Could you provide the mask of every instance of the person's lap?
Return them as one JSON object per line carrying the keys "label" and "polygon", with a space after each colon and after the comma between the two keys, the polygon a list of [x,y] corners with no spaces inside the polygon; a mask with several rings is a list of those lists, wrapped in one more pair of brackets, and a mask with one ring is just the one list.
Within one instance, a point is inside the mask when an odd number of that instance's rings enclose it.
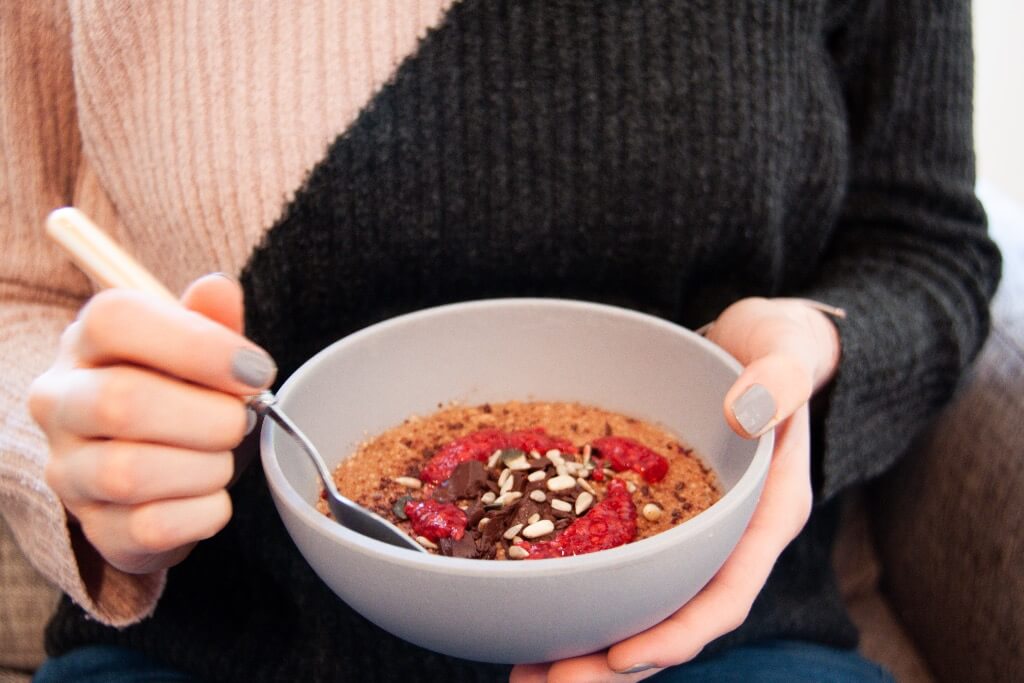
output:
{"label": "person's lap", "polygon": [[[771,641],[764,643],[735,648],[712,658],[667,669],[648,679],[654,683],[693,683],[711,681],[723,683],[858,683],[872,681],[895,681],[881,666],[862,657],[855,651],[837,649],[811,643],[795,641]],[[112,646],[90,646],[77,649],[62,656],[47,660],[33,679],[34,683],[58,683],[66,681],[85,683],[183,683],[193,680],[189,676],[154,662],[138,652]]]}

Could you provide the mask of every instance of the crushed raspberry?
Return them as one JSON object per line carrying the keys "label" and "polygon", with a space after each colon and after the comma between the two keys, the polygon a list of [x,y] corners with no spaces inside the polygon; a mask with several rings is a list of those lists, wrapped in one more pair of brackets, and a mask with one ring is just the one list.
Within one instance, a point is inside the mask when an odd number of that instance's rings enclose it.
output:
{"label": "crushed raspberry", "polygon": [[623,480],[613,479],[608,485],[605,498],[591,509],[586,515],[575,520],[555,539],[534,544],[524,542],[517,544],[529,552],[528,559],[537,559],[578,555],[616,547],[633,541],[637,534],[637,510]]}
{"label": "crushed raspberry", "polygon": [[545,429],[540,427],[530,429],[514,431],[507,434],[507,440],[506,448],[517,448],[526,453],[536,451],[543,455],[549,450],[556,449],[563,453],[574,453],[576,449],[572,442],[564,438],[552,436],[546,433]]}
{"label": "crushed raspberry", "polygon": [[608,459],[613,469],[618,472],[626,470],[630,470],[640,473],[648,483],[655,483],[664,478],[668,471],[669,464],[666,458],[643,445],[629,438],[616,436],[608,436],[597,439],[590,445],[597,450],[601,459]]}
{"label": "crushed raspberry", "polygon": [[460,463],[472,460],[485,462],[494,451],[507,448],[517,448],[528,453],[534,449],[542,454],[551,449],[556,449],[566,452],[575,452],[575,446],[565,438],[549,436],[542,427],[508,432],[497,429],[484,429],[459,438],[445,445],[434,455],[420,471],[420,480],[437,485],[446,480]]}
{"label": "crushed raspberry", "polygon": [[433,456],[421,470],[420,479],[425,482],[439,484],[446,480],[460,463],[471,460],[477,460],[485,462],[494,451],[506,447],[507,441],[507,435],[504,431],[496,429],[484,429],[459,438],[445,445]]}
{"label": "crushed raspberry", "polygon": [[465,512],[452,503],[442,503],[432,500],[409,500],[405,505],[404,510],[416,534],[434,541],[444,538],[451,538],[456,541],[461,539],[465,533],[467,518]]}

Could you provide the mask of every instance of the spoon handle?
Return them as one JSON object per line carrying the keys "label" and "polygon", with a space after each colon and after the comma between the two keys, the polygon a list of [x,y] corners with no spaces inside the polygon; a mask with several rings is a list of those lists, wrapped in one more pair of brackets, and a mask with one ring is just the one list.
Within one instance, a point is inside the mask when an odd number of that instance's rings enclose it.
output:
{"label": "spoon handle", "polygon": [[68,253],[76,264],[99,285],[106,288],[123,288],[144,291],[169,301],[178,302],[177,298],[155,277],[117,244],[111,237],[94,223],[81,211],[72,207],[65,207],[53,211],[46,220],[47,234]]}

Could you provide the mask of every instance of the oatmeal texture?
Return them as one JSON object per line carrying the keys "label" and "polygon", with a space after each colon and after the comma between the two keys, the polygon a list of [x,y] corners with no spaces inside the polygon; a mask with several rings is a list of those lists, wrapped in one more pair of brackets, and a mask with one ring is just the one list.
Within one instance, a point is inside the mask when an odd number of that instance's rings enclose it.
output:
{"label": "oatmeal texture", "polygon": [[[552,557],[551,548],[564,530],[578,531],[590,511],[598,508],[609,493],[610,481],[622,480],[635,508],[635,535],[631,528],[629,541],[642,539],[670,528],[700,513],[721,497],[715,474],[673,435],[648,422],[579,403],[545,402],[509,402],[471,406],[451,405],[425,417],[412,416],[398,426],[362,443],[335,471],[335,481],[341,493],[404,528],[432,552],[463,557],[494,559],[529,559],[532,548],[536,557]],[[438,453],[454,442],[489,429],[514,434],[539,428],[564,448],[526,452],[511,448],[489,448],[484,462],[474,460],[443,471],[446,480],[437,484],[426,475],[436,470]],[[591,444],[608,442],[607,437],[622,437],[663,456],[668,466],[658,481],[648,481],[639,470],[613,471],[608,455]],[[428,524],[432,538],[414,532],[409,513],[420,523],[425,513],[461,519],[466,526],[447,536]],[[318,509],[329,515],[325,501],[321,499]]]}

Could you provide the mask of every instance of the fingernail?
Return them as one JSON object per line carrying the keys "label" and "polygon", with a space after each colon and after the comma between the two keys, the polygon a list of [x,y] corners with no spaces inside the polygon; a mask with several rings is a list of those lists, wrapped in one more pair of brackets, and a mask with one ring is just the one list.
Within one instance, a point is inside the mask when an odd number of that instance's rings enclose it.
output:
{"label": "fingernail", "polygon": [[642,672],[651,669],[656,668],[656,664],[644,663],[638,663],[628,668],[617,670],[616,673],[623,674],[629,674]]}
{"label": "fingernail", "polygon": [[238,278],[228,273],[220,271],[211,273],[211,275],[221,277],[230,281],[236,284],[240,283],[239,282]]}
{"label": "fingernail", "polygon": [[231,371],[234,378],[250,387],[259,388],[269,385],[276,375],[277,367],[273,360],[264,352],[249,348],[243,348],[236,351],[232,359]]}
{"label": "fingernail", "polygon": [[246,422],[245,435],[248,436],[252,432],[256,425],[257,417],[255,411],[248,407],[246,409]]}
{"label": "fingernail", "polygon": [[752,436],[758,436],[774,419],[776,411],[776,405],[773,397],[763,385],[753,384],[734,401],[732,407],[733,415],[746,432]]}

